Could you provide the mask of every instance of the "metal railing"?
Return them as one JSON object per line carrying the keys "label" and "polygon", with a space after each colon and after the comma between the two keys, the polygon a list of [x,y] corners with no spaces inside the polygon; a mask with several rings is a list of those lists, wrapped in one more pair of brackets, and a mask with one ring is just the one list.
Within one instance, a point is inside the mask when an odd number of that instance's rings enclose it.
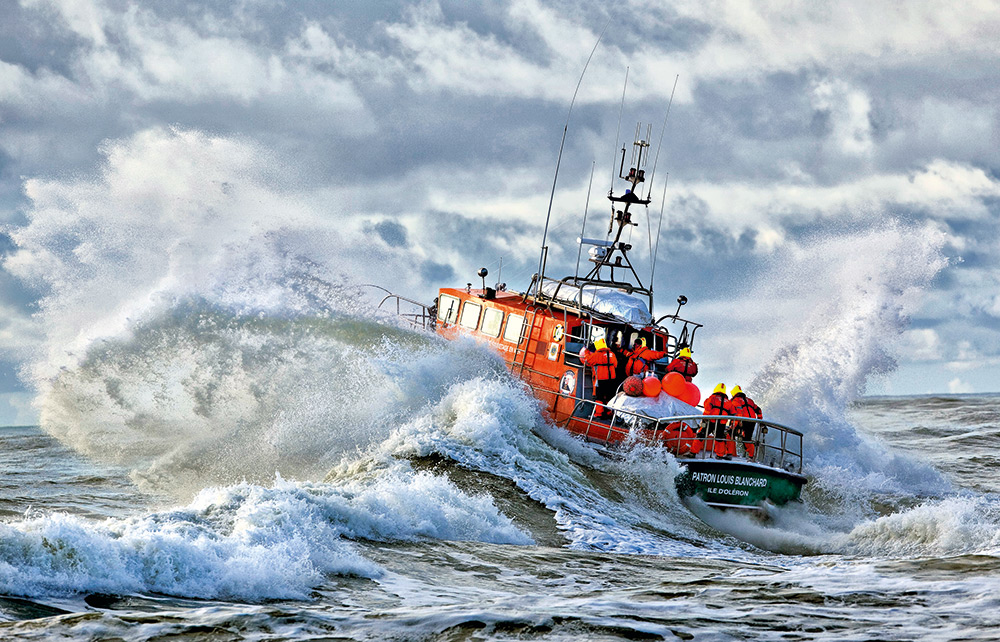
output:
{"label": "metal railing", "polygon": [[[684,442],[689,442],[693,438],[682,435],[675,425],[680,424],[691,429],[702,444],[700,452],[683,456],[690,458],[707,459],[717,458],[714,447],[717,442],[753,444],[754,456],[736,456],[738,460],[749,461],[799,474],[802,469],[803,434],[795,429],[770,420],[722,415],[682,415],[659,418],[633,411],[604,406],[611,413],[610,420],[594,417],[599,402],[553,391],[562,398],[575,400],[573,415],[565,419],[564,425],[575,419],[586,423],[586,430],[581,434],[589,440],[631,443],[636,442],[662,445],[676,454],[684,450]],[[749,439],[739,440],[733,436],[735,425],[752,424]],[[714,434],[716,422],[724,422],[727,436],[718,440]],[[679,432],[676,436],[667,438],[670,431]]]}
{"label": "metal railing", "polygon": [[[409,322],[414,327],[424,329],[435,327],[436,319],[436,313],[434,309],[419,302],[396,294],[389,294],[383,298],[376,309],[382,309],[383,305],[390,301],[395,301],[395,314]],[[402,308],[404,304],[420,310],[417,311],[404,312]]]}

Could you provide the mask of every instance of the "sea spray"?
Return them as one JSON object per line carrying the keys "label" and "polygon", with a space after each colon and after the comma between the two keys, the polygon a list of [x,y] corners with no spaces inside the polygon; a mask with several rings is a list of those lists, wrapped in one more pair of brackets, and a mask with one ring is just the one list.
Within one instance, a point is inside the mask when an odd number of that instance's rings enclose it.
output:
{"label": "sea spray", "polygon": [[[462,467],[512,480],[526,497],[547,507],[572,548],[626,553],[703,555],[707,552],[688,542],[697,535],[700,524],[680,505],[672,482],[679,471],[676,461],[662,450],[637,448],[610,458],[595,456],[594,450],[544,424],[535,401],[521,386],[507,377],[477,378],[454,385],[435,407],[400,426],[379,448],[379,460],[440,455]],[[359,469],[339,466],[327,480],[359,474]],[[567,452],[551,447],[566,440]]]}
{"label": "sea spray", "polygon": [[62,514],[38,515],[0,524],[0,590],[7,595],[65,595],[75,593],[157,593],[182,597],[248,600],[303,599],[330,574],[378,578],[382,568],[364,557],[352,540],[378,541],[465,540],[524,545],[531,541],[485,497],[467,496],[441,476],[415,472],[401,462],[372,480],[353,479],[330,485],[276,480],[271,487],[247,484],[204,489],[188,506],[125,519],[111,519],[99,522]]}
{"label": "sea spray", "polygon": [[[359,232],[362,222],[346,212],[333,219],[309,202],[286,166],[253,143],[180,130],[153,129],[105,145],[106,163],[94,177],[28,181],[28,224],[12,234],[19,250],[5,260],[5,267],[42,294],[37,317],[46,341],[22,375],[37,390],[36,402],[44,429],[87,455],[134,467],[134,477],[143,487],[187,498],[205,485],[270,479],[276,470],[301,478],[320,478],[343,452],[362,448],[386,435],[394,422],[441,393],[451,382],[500,368],[496,356],[470,343],[451,344],[403,329],[368,308],[371,303],[356,285],[368,277],[376,251]],[[388,269],[394,258],[382,256],[378,265]]]}
{"label": "sea spray", "polygon": [[747,386],[765,409],[765,414],[797,427],[806,434],[806,463],[813,476],[828,468],[831,476],[850,484],[866,484],[870,490],[943,490],[948,486],[930,467],[895,453],[861,433],[846,418],[847,407],[861,396],[872,379],[890,373],[895,367],[892,348],[908,325],[908,316],[917,309],[923,289],[947,263],[941,251],[946,235],[934,226],[910,226],[891,221],[878,229],[837,237],[820,239],[793,251],[752,286],[756,296],[765,300],[792,301],[807,313],[795,315],[796,324],[780,323],[782,345]]}
{"label": "sea spray", "polygon": [[[355,232],[365,223],[346,211],[334,217],[315,205],[273,157],[251,143],[176,130],[152,130],[106,145],[107,165],[92,179],[28,181],[29,223],[13,235],[19,249],[4,265],[43,293],[38,318],[47,335],[44,349],[24,374],[36,387],[44,429],[87,454],[129,465],[141,486],[188,498],[205,486],[267,481],[277,471],[296,479],[319,479],[339,461],[363,459],[385,442],[396,458],[409,456],[392,446],[430,430],[430,442],[410,452],[434,451],[464,466],[513,480],[523,492],[549,508],[575,547],[632,552],[690,551],[684,540],[701,539],[700,526],[672,508],[673,459],[634,452],[610,463],[594,459],[589,448],[553,435],[524,391],[510,383],[497,356],[470,341],[452,343],[401,328],[364,310],[357,287],[374,269],[414,286],[413,262],[378,253]],[[891,342],[904,327],[918,291],[941,268],[941,231],[890,223],[873,231],[817,240],[776,259],[772,270],[744,289],[789,320],[786,326],[758,306],[729,306],[726,311],[747,330],[767,323],[771,333],[752,344],[773,349],[775,339],[785,346],[747,387],[772,417],[806,429],[807,503],[819,513],[860,511],[837,524],[851,526],[870,518],[872,496],[942,491],[946,487],[932,470],[874,444],[843,416],[870,378],[893,368]],[[553,446],[572,455],[551,461]],[[744,308],[755,318],[737,317]]]}
{"label": "sea spray", "polygon": [[47,431],[90,456],[133,467],[135,480],[153,490],[187,496],[208,484],[229,483],[243,479],[265,481],[277,471],[298,478],[319,478],[344,454],[367,448],[385,438],[395,424],[445,392],[450,384],[486,372],[503,372],[498,357],[470,341],[451,342],[361,318],[341,316],[276,318],[238,315],[203,302],[178,306],[168,316],[136,324],[125,340],[107,340],[95,344],[77,367],[60,372],[44,395],[43,417]]}

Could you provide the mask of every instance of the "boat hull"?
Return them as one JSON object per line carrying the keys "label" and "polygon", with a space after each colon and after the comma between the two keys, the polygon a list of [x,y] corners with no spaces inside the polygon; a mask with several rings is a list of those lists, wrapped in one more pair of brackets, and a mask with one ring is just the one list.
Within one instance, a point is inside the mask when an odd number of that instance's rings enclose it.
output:
{"label": "boat hull", "polygon": [[698,497],[708,505],[717,508],[758,509],[765,503],[780,505],[799,500],[806,476],[747,461],[706,458],[682,458],[678,460],[687,469],[676,478],[677,490],[682,497]]}
{"label": "boat hull", "polygon": [[632,434],[620,427],[597,421],[584,421],[573,418],[563,424],[564,428],[608,449],[620,449],[633,442],[662,447],[675,456],[684,469],[675,481],[680,497],[697,497],[713,508],[759,510],[766,504],[783,505],[791,501],[798,501],[807,478],[800,474],[745,459],[720,459],[707,452],[697,455],[702,449],[701,442],[683,435],[673,436],[668,431],[660,431],[654,434],[643,430]]}

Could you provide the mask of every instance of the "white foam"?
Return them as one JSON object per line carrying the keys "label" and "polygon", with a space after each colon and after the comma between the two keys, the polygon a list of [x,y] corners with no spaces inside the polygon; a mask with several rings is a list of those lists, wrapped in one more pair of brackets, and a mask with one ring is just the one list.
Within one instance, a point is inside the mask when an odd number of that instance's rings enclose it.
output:
{"label": "white foam", "polygon": [[868,491],[925,492],[948,490],[948,483],[932,467],[889,449],[872,436],[863,434],[845,416],[849,404],[863,395],[870,380],[890,372],[896,367],[891,351],[920,302],[923,289],[946,263],[941,251],[945,238],[939,229],[890,223],[879,229],[818,240],[785,259],[751,288],[757,299],[780,302],[782,313],[790,313],[788,301],[798,308],[791,323],[776,320],[772,330],[785,343],[747,387],[770,417],[801,428],[806,434],[807,471],[816,476],[832,470],[828,483],[869,484]]}
{"label": "white foam", "polygon": [[996,555],[1000,550],[1000,501],[980,496],[965,496],[925,502],[919,506],[857,525],[848,533],[834,539],[834,550],[843,554],[889,557],[943,557],[970,554]]}
{"label": "white foam", "polygon": [[26,596],[102,592],[114,593],[151,592],[187,597],[255,600],[305,597],[331,573],[378,578],[382,569],[362,556],[350,540],[411,541],[430,538],[525,544],[532,540],[499,513],[489,498],[465,495],[445,479],[426,473],[413,473],[401,465],[370,480],[356,479],[338,484],[295,483],[278,479],[271,488],[248,484],[203,490],[188,507],[126,519],[98,522],[61,514],[32,517],[0,525],[0,592]]}
{"label": "white foam", "polygon": [[[678,501],[673,479],[679,471],[675,459],[660,450],[636,448],[617,459],[602,458],[578,440],[542,426],[535,401],[519,385],[506,378],[487,379],[482,377],[455,385],[431,411],[403,425],[380,446],[384,457],[442,455],[468,468],[485,471],[513,481],[527,495],[552,511],[556,523],[574,548],[630,553],[659,554],[706,554],[703,550],[675,538],[678,534],[692,537],[697,526]],[[608,488],[596,487],[593,470],[597,469]],[[552,448],[550,442],[565,446],[567,451]],[[547,436],[544,441],[535,431]]]}

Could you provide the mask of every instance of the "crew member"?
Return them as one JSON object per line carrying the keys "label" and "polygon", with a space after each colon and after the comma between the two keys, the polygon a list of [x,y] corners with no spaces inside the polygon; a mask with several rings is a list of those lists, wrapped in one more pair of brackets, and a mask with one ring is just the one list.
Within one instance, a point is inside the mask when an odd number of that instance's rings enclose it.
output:
{"label": "crew member", "polygon": [[612,342],[609,347],[616,357],[617,361],[617,366],[615,376],[615,388],[617,389],[625,379],[629,376],[626,372],[627,362],[626,350],[624,344],[623,334],[620,330],[614,333]]}
{"label": "crew member", "polygon": [[646,347],[646,342],[645,338],[639,337],[633,342],[631,350],[627,350],[624,354],[628,357],[625,376],[639,375],[649,369],[653,361],[663,358],[667,354],[664,352],[654,351]]}
{"label": "crew member", "polygon": [[617,359],[613,352],[609,349],[604,339],[600,338],[592,345],[594,349],[584,349],[581,353],[581,359],[584,363],[592,368],[594,388],[594,399],[600,403],[595,405],[594,417],[603,417],[606,410],[604,405],[614,396],[616,388],[615,376],[617,365]]}
{"label": "crew member", "polygon": [[[760,407],[742,391],[741,387],[737,385],[731,389],[732,397],[730,401],[731,411],[734,416],[751,418],[762,419],[762,413]],[[737,424],[733,429],[737,444],[737,449],[742,454],[750,458],[755,456],[755,444],[753,440],[756,424],[752,422],[733,422]]]}
{"label": "crew member", "polygon": [[[728,421],[715,419],[713,420],[703,421],[701,429],[702,437],[707,441],[714,438],[714,451],[717,457],[731,456],[735,454],[735,445],[729,435]],[[725,384],[720,382],[715,388],[710,396],[706,398],[703,405],[704,409],[703,415],[732,415],[732,406],[727,394]]]}
{"label": "crew member", "polygon": [[670,362],[666,368],[666,373],[677,372],[682,375],[687,382],[691,382],[693,378],[698,372],[698,367],[691,357],[691,351],[689,347],[685,347],[680,350],[677,357]]}

